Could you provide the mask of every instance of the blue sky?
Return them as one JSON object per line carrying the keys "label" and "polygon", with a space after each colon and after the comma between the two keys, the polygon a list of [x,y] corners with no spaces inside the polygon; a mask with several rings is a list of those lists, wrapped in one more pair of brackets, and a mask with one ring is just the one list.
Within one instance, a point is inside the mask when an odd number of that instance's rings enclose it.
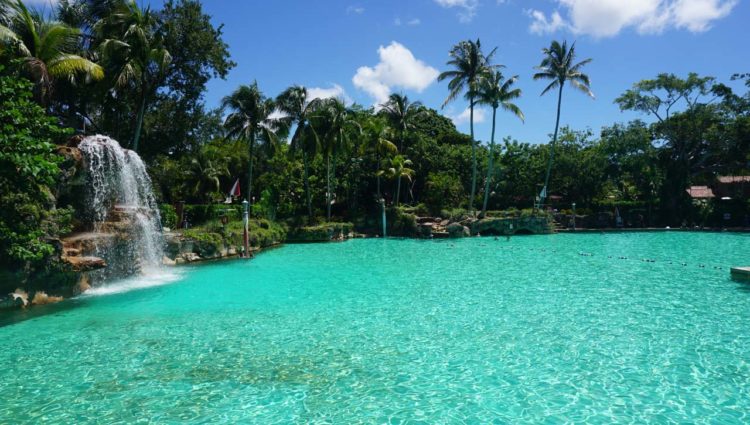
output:
{"label": "blue sky", "polygon": [[[460,40],[480,38],[486,51],[498,46],[496,61],[506,65],[506,75],[520,74],[519,86],[525,95],[517,102],[527,116],[525,124],[506,113],[498,113],[498,134],[533,143],[545,143],[554,126],[555,95],[539,96],[545,83],[532,81],[533,67],[541,61],[541,51],[552,39],[576,41],[580,58],[592,57],[593,61],[587,68],[596,97],[595,101],[574,90],[565,90],[561,123],[577,129],[591,128],[597,133],[602,126],[637,117],[633,113],[621,113],[612,100],[637,81],[666,71],[685,76],[690,70],[728,82],[732,72],[750,72],[750,57],[748,53],[750,0],[350,0],[286,1],[232,0],[204,0],[204,7],[216,24],[223,23],[226,41],[237,66],[225,80],[210,81],[206,101],[212,107],[239,85],[257,80],[264,93],[273,97],[291,84],[302,84],[324,95],[336,94],[363,105],[374,105],[388,90],[401,92],[438,110],[447,94],[446,82],[435,82],[436,72],[444,70],[450,47]],[[490,115],[488,110],[476,131],[478,139],[489,140]],[[458,117],[467,105],[459,100],[442,110],[447,116]],[[460,130],[468,132],[466,120],[456,119]]]}

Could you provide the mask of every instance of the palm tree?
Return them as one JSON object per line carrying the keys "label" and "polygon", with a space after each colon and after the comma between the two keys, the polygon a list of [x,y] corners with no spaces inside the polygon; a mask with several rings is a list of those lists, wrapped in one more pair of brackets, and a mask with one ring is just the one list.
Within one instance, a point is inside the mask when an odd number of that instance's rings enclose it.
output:
{"label": "palm tree", "polygon": [[7,1],[5,6],[0,5],[3,17],[0,21],[0,54],[20,59],[24,72],[35,85],[35,95],[38,102],[43,105],[47,103],[56,81],[63,80],[71,81],[80,76],[93,80],[100,80],[105,76],[102,67],[74,53],[80,41],[80,30],[56,21],[46,19],[40,12],[30,10],[19,0],[14,3]]}
{"label": "palm tree", "polygon": [[[422,112],[421,108],[422,106],[421,102],[411,102],[408,97],[402,94],[395,93],[390,95],[388,101],[382,105],[381,113],[386,117],[391,127],[395,130],[398,140],[398,148],[400,152],[404,152],[403,146],[405,137],[409,131],[413,129],[415,125],[415,120]],[[400,180],[400,176],[397,178]]]}
{"label": "palm tree", "polygon": [[452,69],[441,73],[438,77],[438,81],[449,79],[448,87],[450,91],[449,95],[444,102],[442,108],[466,91],[465,98],[469,101],[470,115],[470,130],[472,154],[472,175],[471,192],[469,200],[469,208],[472,212],[476,188],[476,176],[477,172],[476,147],[474,136],[474,109],[479,80],[488,70],[501,67],[501,65],[491,65],[492,58],[496,52],[496,48],[486,55],[482,53],[480,40],[475,41],[467,40],[460,42],[451,49],[450,54],[451,59],[447,63]]}
{"label": "palm tree", "polygon": [[231,111],[225,120],[224,125],[227,132],[226,138],[235,138],[245,141],[248,145],[249,158],[248,167],[247,200],[252,203],[252,191],[254,154],[256,141],[260,141],[267,149],[272,149],[278,141],[277,131],[279,130],[279,122],[271,118],[271,114],[275,111],[275,102],[265,97],[259,89],[256,81],[249,85],[242,85],[231,94],[222,99],[222,109]]}
{"label": "palm tree", "polygon": [[374,154],[376,167],[375,173],[377,181],[376,186],[376,196],[378,201],[382,198],[381,189],[381,176],[378,172],[380,168],[382,158],[397,153],[398,149],[394,143],[390,141],[391,137],[392,129],[386,125],[382,118],[375,116],[370,116],[365,123],[363,130],[365,136],[364,143],[360,146],[361,150],[360,154],[364,155],[370,153]]}
{"label": "palm tree", "polygon": [[589,58],[575,64],[575,42],[568,48],[566,40],[561,44],[557,41],[553,41],[549,47],[542,50],[544,57],[540,65],[534,68],[540,72],[534,74],[533,80],[552,80],[550,84],[542,91],[541,96],[558,87],[557,115],[553,139],[550,149],[550,155],[543,188],[540,197],[539,205],[544,204],[548,194],[549,179],[553,162],[559,127],[562,93],[565,82],[569,81],[572,86],[593,98],[594,96],[590,89],[590,81],[588,76],[580,71],[582,67],[591,62]]}
{"label": "palm tree", "polygon": [[171,56],[163,45],[163,41],[157,30],[158,18],[148,7],[143,10],[132,0],[117,5],[110,14],[96,24],[96,30],[103,41],[100,46],[102,56],[111,78],[115,91],[125,92],[130,91],[135,92],[138,103],[135,129],[131,145],[132,150],[137,151],[148,97],[157,86],[171,62]]}
{"label": "palm tree", "polygon": [[331,219],[331,208],[333,192],[331,177],[335,172],[335,168],[337,155],[345,154],[349,149],[349,142],[353,132],[361,132],[361,127],[341,100],[333,98],[323,100],[312,125],[314,134],[318,137],[320,146],[326,161],[326,185],[327,189],[326,202],[327,220]]}
{"label": "palm tree", "polygon": [[276,98],[277,107],[281,113],[285,115],[281,120],[289,127],[296,123],[296,128],[290,142],[291,152],[301,152],[304,169],[304,187],[309,219],[313,217],[312,206],[309,184],[309,161],[319,151],[318,140],[313,131],[311,124],[311,120],[321,105],[321,99],[315,99],[309,100],[306,88],[302,86],[290,86]]}
{"label": "palm tree", "polygon": [[188,171],[191,181],[196,181],[193,190],[193,195],[202,200],[209,199],[210,196],[220,191],[220,178],[229,176],[228,166],[219,159],[213,158],[201,149],[190,161]]}
{"label": "palm tree", "polygon": [[494,166],[494,158],[496,119],[497,108],[501,108],[512,113],[523,121],[525,116],[518,106],[513,103],[513,100],[519,98],[521,94],[520,88],[510,89],[518,78],[518,74],[506,80],[500,71],[494,71],[482,78],[478,87],[477,98],[478,103],[490,106],[492,109],[492,125],[489,155],[489,160],[486,177],[483,204],[481,214],[482,218],[486,213],[489,196],[490,181]]}
{"label": "palm tree", "polygon": [[395,207],[399,205],[399,198],[401,178],[406,178],[410,183],[412,177],[415,173],[413,169],[409,168],[412,164],[411,160],[407,159],[402,155],[395,155],[388,163],[386,168],[378,172],[379,175],[383,175],[388,178],[397,180],[397,184],[394,202]]}

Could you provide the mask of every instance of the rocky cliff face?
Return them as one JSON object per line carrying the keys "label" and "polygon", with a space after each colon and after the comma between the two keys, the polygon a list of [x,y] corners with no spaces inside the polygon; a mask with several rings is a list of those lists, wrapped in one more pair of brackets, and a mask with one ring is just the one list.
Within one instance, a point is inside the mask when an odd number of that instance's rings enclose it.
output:
{"label": "rocky cliff face", "polygon": [[456,238],[480,235],[488,236],[492,235],[499,236],[522,234],[547,234],[554,233],[554,225],[552,219],[546,216],[530,216],[528,217],[513,217],[477,219],[469,217],[464,217],[456,221],[434,217],[417,217],[418,235],[423,238]]}
{"label": "rocky cliff face", "polygon": [[[60,165],[60,179],[54,195],[59,206],[72,206],[75,211],[73,221],[74,233],[53,242],[57,250],[44,264],[13,271],[0,270],[0,307],[51,303],[81,293],[91,286],[106,279],[131,275],[141,270],[144,234],[158,232],[158,214],[152,212],[155,202],[143,203],[141,197],[153,201],[149,180],[141,160],[134,152],[123,150],[116,141],[102,136],[89,137],[75,136],[64,146],[59,146],[56,151],[63,159]],[[143,221],[157,222],[144,230]],[[152,237],[154,243],[161,245],[161,241]],[[17,288],[8,293],[10,287]]]}

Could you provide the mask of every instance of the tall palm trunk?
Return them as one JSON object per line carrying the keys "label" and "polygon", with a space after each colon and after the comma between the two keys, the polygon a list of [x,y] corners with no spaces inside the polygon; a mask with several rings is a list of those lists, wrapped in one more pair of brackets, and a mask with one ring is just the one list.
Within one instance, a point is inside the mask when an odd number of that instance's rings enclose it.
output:
{"label": "tall palm trunk", "polygon": [[555,149],[558,133],[560,117],[561,105],[561,99],[563,87],[563,84],[560,84],[557,107],[557,113],[555,129],[552,143],[550,147],[550,156],[546,172],[545,178],[545,182],[543,188],[543,196],[540,197],[540,206],[544,204],[548,196],[549,190],[548,186],[551,170],[553,164]]}
{"label": "tall palm trunk", "polygon": [[248,170],[247,199],[251,206],[253,202],[252,195],[253,169],[253,167],[255,137],[254,133],[250,135],[249,144],[249,161]]}
{"label": "tall palm trunk", "polygon": [[399,204],[400,193],[401,181],[401,177],[400,172],[397,179],[397,185],[395,197],[395,206],[398,206]]}
{"label": "tall palm trunk", "polygon": [[[397,190],[395,198],[395,203],[397,207],[399,198],[401,182],[401,176],[400,173],[397,177]],[[404,155],[403,148],[403,132],[401,129],[399,139],[399,144],[398,151],[399,149],[399,154]]]}
{"label": "tall palm trunk", "polygon": [[473,94],[470,98],[470,131],[472,154],[472,175],[471,192],[469,200],[469,211],[472,212],[474,211],[474,206],[473,204],[475,196],[476,188],[477,163],[476,156],[476,149],[474,137],[474,99]]}
{"label": "tall palm trunk", "polygon": [[491,140],[489,152],[489,158],[486,179],[485,184],[484,197],[482,209],[481,213],[481,217],[485,216],[487,208],[489,195],[490,181],[494,166],[494,143],[496,123],[496,112],[497,108],[493,107],[492,129],[491,132]]}
{"label": "tall palm trunk", "polygon": [[377,174],[377,171],[379,167],[380,163],[380,156],[378,153],[376,156],[376,165],[377,163],[376,170],[376,182],[377,198],[378,202],[382,199],[381,190],[381,178],[379,174]]}
{"label": "tall palm trunk", "polygon": [[135,133],[133,138],[132,149],[137,152],[139,144],[140,136],[145,112],[146,100],[146,91],[144,87],[141,97],[141,102],[139,108],[137,117]]}
{"label": "tall palm trunk", "polygon": [[309,186],[309,163],[307,153],[303,151],[302,154],[303,158],[304,172],[304,186],[307,206],[308,212],[308,217],[311,219],[313,216],[312,211],[312,207],[310,191]]}
{"label": "tall palm trunk", "polygon": [[331,215],[331,184],[330,180],[331,168],[331,157],[330,153],[326,153],[326,169],[327,167],[326,176],[326,183],[327,189],[326,200],[327,206],[326,204],[327,214],[327,221],[330,221]]}

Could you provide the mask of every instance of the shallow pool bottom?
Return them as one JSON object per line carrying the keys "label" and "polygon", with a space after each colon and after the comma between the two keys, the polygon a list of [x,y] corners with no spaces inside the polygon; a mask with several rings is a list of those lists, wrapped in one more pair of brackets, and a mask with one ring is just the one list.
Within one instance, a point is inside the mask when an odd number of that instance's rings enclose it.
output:
{"label": "shallow pool bottom", "polygon": [[750,238],[744,235],[685,233],[644,233],[534,236],[506,239],[475,238],[452,241],[356,240],[343,243],[288,246],[262,254],[252,261],[232,261],[179,269],[180,277],[172,284],[79,298],[47,315],[0,328],[4,348],[0,356],[0,423],[188,422],[318,423],[446,423],[633,422],[748,423],[750,408],[750,286],[730,281],[728,266],[746,261]]}

